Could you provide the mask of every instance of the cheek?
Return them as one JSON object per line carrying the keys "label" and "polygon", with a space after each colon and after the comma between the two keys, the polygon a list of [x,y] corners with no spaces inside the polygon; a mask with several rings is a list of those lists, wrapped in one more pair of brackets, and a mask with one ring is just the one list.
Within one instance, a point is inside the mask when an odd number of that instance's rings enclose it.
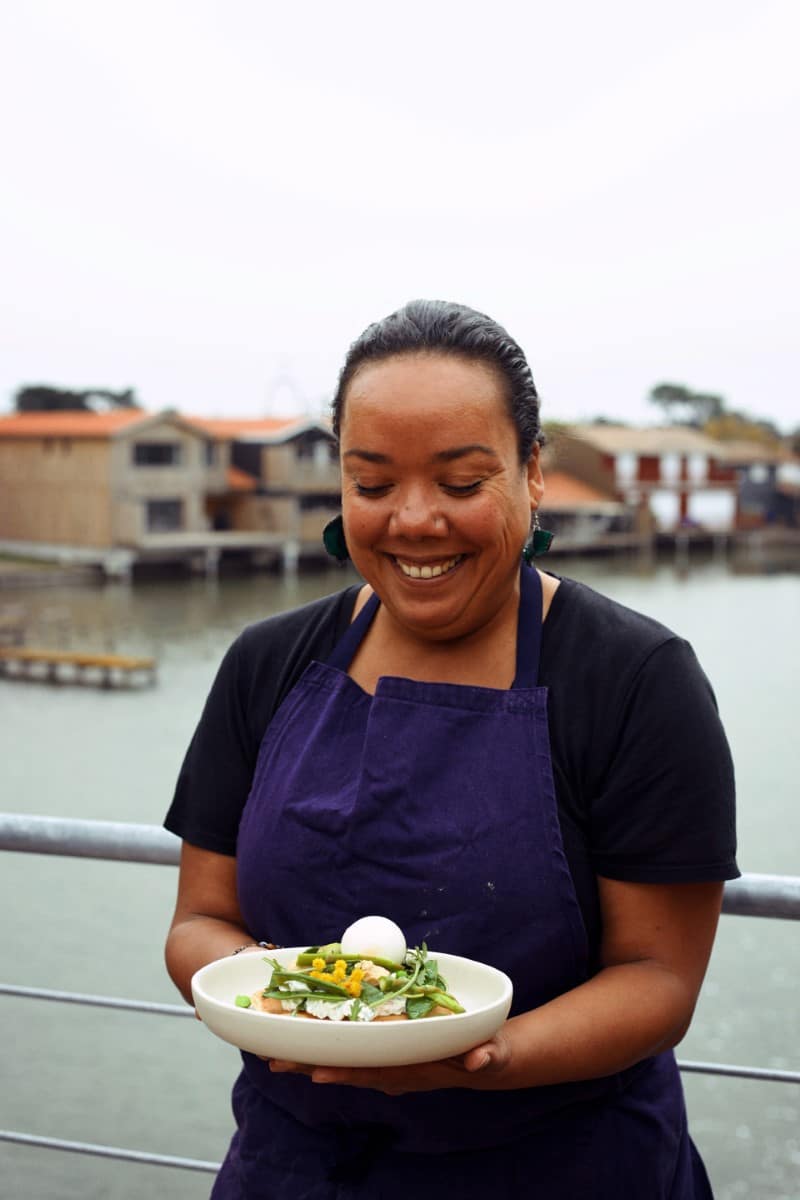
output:
{"label": "cheek", "polygon": [[482,544],[488,543],[501,544],[508,542],[524,541],[528,531],[530,515],[528,506],[512,503],[506,496],[500,504],[493,498],[488,498],[484,501],[475,503],[469,514],[455,514],[453,520],[455,526]]}
{"label": "cheek", "polygon": [[346,536],[355,542],[368,540],[380,530],[385,523],[386,517],[385,513],[379,511],[378,506],[367,507],[356,502],[343,505],[343,514]]}

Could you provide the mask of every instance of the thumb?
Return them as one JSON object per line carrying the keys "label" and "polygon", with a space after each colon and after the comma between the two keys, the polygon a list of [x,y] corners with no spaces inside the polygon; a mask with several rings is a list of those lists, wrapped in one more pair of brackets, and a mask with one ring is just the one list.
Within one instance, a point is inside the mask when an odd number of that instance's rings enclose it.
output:
{"label": "thumb", "polygon": [[506,1045],[495,1039],[474,1048],[465,1055],[463,1061],[466,1072],[494,1072],[502,1069],[508,1064],[509,1056]]}

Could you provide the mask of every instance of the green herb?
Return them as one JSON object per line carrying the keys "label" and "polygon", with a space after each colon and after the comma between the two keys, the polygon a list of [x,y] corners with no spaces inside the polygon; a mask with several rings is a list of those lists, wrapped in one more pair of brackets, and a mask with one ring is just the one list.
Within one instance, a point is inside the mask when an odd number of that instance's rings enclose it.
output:
{"label": "green herb", "polygon": [[[427,949],[424,943],[418,950],[409,951],[406,957],[406,966],[411,969],[411,974],[393,994],[394,999],[411,990],[416,983],[424,965],[427,954]],[[386,999],[385,992],[380,992],[380,1000],[369,1003],[369,1007],[375,1007]]]}
{"label": "green herb", "polygon": [[371,1007],[378,1003],[382,1002],[386,997],[382,990],[367,981],[362,981],[361,992],[361,1001]]}
{"label": "green herb", "polygon": [[406,1016],[410,1019],[415,1019],[425,1017],[430,1013],[434,1006],[434,1001],[425,995],[409,997],[406,1001],[405,1010]]}
{"label": "green herb", "polygon": [[438,967],[435,960],[427,960],[424,964],[421,974],[420,983],[429,986],[436,986],[438,979]]}

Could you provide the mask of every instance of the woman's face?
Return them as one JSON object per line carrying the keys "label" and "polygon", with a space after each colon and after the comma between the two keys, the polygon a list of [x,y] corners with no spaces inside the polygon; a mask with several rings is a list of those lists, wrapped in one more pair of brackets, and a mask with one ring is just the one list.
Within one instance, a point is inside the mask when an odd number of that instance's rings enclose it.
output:
{"label": "woman's face", "polygon": [[345,535],[353,564],[380,597],[389,615],[410,632],[428,639],[443,640],[466,636],[489,624],[516,601],[520,554],[528,533],[532,506],[539,502],[543,490],[537,450],[527,465],[520,467],[516,429],[508,410],[501,378],[488,365],[468,359],[432,353],[412,353],[366,365],[359,370],[347,389],[340,434]]}

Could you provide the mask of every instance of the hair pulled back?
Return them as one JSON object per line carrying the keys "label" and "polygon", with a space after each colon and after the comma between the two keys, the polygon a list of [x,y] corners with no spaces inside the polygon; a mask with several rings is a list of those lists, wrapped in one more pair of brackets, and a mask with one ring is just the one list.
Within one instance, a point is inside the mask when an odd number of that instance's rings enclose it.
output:
{"label": "hair pulled back", "polygon": [[527,464],[535,444],[544,444],[539,415],[539,399],[529,365],[521,348],[499,324],[486,315],[464,305],[446,301],[414,300],[381,320],[370,325],[350,347],[339,377],[337,390],[332,405],[334,435],[339,438],[347,389],[361,367],[394,356],[424,352],[451,355],[483,362],[497,371],[505,381],[509,411],[517,431],[520,463]]}

